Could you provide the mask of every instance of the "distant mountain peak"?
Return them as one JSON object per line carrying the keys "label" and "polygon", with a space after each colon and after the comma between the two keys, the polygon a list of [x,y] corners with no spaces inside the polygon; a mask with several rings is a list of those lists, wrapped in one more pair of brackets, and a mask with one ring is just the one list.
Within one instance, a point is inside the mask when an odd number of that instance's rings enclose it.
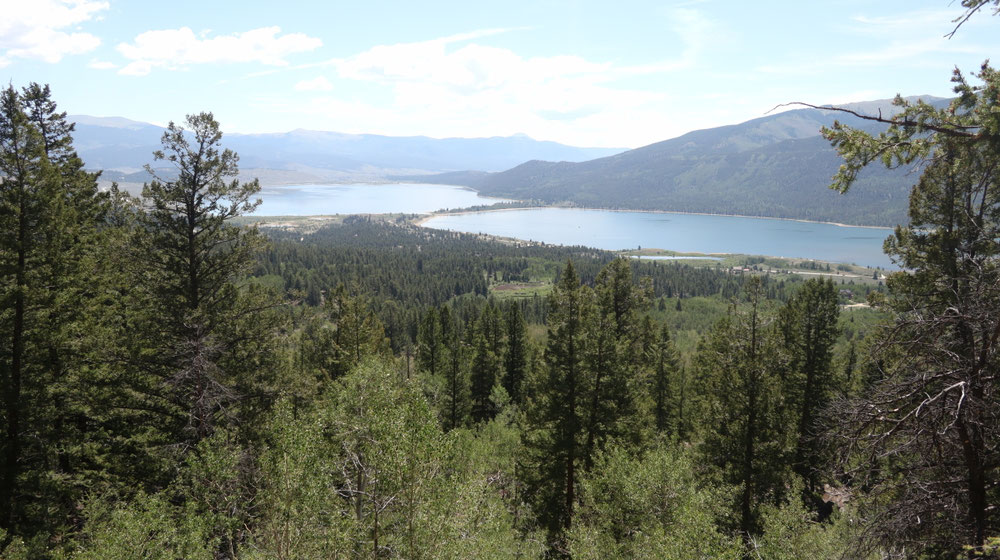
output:
{"label": "distant mountain peak", "polygon": [[162,128],[157,125],[128,119],[121,117],[98,117],[86,115],[68,115],[67,120],[76,124],[112,128],[119,128],[135,130],[146,128]]}
{"label": "distant mountain peak", "polygon": [[[883,116],[891,116],[897,114],[901,108],[893,104],[894,98],[837,104],[825,104],[820,107],[839,108],[851,110],[863,115],[874,116],[878,116],[880,111]],[[906,96],[902,99],[912,103],[920,100],[933,105],[939,105],[950,100],[949,99],[930,95],[916,95],[914,96]]]}
{"label": "distant mountain peak", "polygon": [[[299,128],[291,131],[254,134],[228,133],[222,144],[240,154],[242,170],[260,169],[294,171],[299,182],[303,172],[314,173],[312,180],[371,180],[406,172],[431,174],[466,169],[497,171],[510,168],[528,160],[584,161],[619,153],[624,149],[579,147],[532,139],[524,134],[507,137],[477,138],[432,138],[425,136],[396,137],[372,134],[353,134]],[[118,117],[98,117],[76,115],[69,118],[78,124],[74,140],[79,153],[89,168],[112,170],[141,169],[144,164],[151,163],[151,153],[159,147],[162,127]]]}

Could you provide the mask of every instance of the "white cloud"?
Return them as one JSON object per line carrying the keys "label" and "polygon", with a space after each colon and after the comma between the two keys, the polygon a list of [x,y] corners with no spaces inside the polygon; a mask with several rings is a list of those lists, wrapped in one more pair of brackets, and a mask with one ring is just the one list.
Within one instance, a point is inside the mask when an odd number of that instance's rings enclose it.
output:
{"label": "white cloud", "polygon": [[623,76],[666,72],[686,65],[673,61],[641,67],[617,67],[609,62],[595,62],[576,56],[524,57],[509,49],[481,45],[468,40],[499,32],[487,30],[420,42],[377,46],[349,58],[331,61],[340,78],[374,83],[393,88],[394,108],[404,111],[420,110],[421,114],[436,113],[449,120],[474,121],[479,114],[497,115],[507,113],[508,119],[495,119],[513,124],[546,116],[558,119],[591,114],[600,107],[622,106],[630,107],[661,99],[660,95],[644,91],[614,88],[606,83]]}
{"label": "white cloud", "polygon": [[297,91],[329,91],[333,89],[333,85],[322,75],[311,80],[304,80],[295,84],[294,89]]}
{"label": "white cloud", "polygon": [[153,68],[153,64],[147,61],[134,61],[121,68],[118,73],[123,75],[142,76],[149,74]]}
{"label": "white cloud", "polygon": [[656,141],[678,133],[686,123],[678,117],[666,93],[623,84],[622,78],[635,85],[634,77],[667,74],[697,65],[710,24],[692,10],[672,11],[670,29],[680,41],[672,58],[634,67],[571,55],[525,56],[510,49],[484,44],[480,39],[512,30],[483,30],[419,42],[376,46],[349,57],[293,67],[298,70],[323,66],[334,69],[331,77],[346,82],[343,87],[322,77],[296,83],[296,90],[328,91],[327,87],[345,92],[357,91],[357,87],[382,89],[383,95],[344,97],[327,94],[296,104],[279,98],[261,101],[260,106],[276,113],[311,115],[316,126],[347,132],[371,132],[396,135],[466,136],[527,134],[532,137],[581,145],[628,146],[640,141]]}
{"label": "white cloud", "polygon": [[649,74],[688,69],[694,66],[708,43],[712,41],[719,42],[720,38],[714,23],[704,17],[700,11],[682,7],[670,11],[670,28],[679,38],[682,46],[680,54],[675,59],[622,69],[620,72],[624,74]]}
{"label": "white cloud", "polygon": [[118,67],[117,65],[111,62],[107,61],[103,61],[96,59],[92,59],[88,65],[88,67],[92,69],[103,70],[107,70],[114,69]]}
{"label": "white cloud", "polygon": [[[827,73],[831,67],[844,67],[854,69],[861,67],[883,67],[887,65],[933,65],[944,55],[977,55],[983,51],[979,47],[965,46],[950,42],[942,37],[933,37],[929,39],[919,39],[903,41],[893,41],[875,48],[844,53],[824,58],[820,64],[815,60],[803,60],[782,64],[770,64],[757,67],[756,71],[773,74],[802,75],[815,75]],[[950,59],[945,66],[953,64]]]}
{"label": "white cloud", "polygon": [[[420,42],[377,45],[352,56],[250,73],[246,78],[257,78],[274,73],[329,68],[325,76],[336,93],[317,95],[305,101],[290,101],[279,96],[256,99],[255,106],[261,113],[275,115],[275,122],[308,122],[309,127],[345,132],[442,137],[475,137],[524,133],[534,138],[576,145],[632,147],[675,136],[694,127],[732,122],[697,110],[678,111],[679,100],[668,93],[671,87],[650,87],[647,79],[669,84],[665,77],[702,66],[705,52],[718,47],[716,24],[694,9],[666,9],[665,33],[673,37],[674,50],[661,59],[637,65],[571,55],[527,56],[518,51],[489,44],[486,38],[523,29],[484,29]],[[320,80],[311,78],[295,85],[302,91]]]}
{"label": "white cloud", "polygon": [[948,24],[962,12],[953,10],[924,10],[903,13],[890,16],[873,17],[861,15],[851,18],[858,25],[852,26],[852,30],[858,33],[867,34],[878,36],[907,34],[908,35],[931,36],[936,34],[942,37],[953,28],[953,24]]}
{"label": "white cloud", "polygon": [[291,54],[311,51],[323,45],[321,40],[301,33],[279,35],[280,27],[266,27],[235,34],[210,38],[200,38],[188,26],[179,29],[148,31],[137,36],[132,44],[123,43],[116,46],[119,53],[132,61],[118,72],[127,75],[146,75],[155,67],[176,69],[195,64],[243,62],[255,62],[272,66],[284,66],[289,63],[284,58]]}
{"label": "white cloud", "polygon": [[91,51],[100,45],[100,39],[92,34],[78,31],[65,31],[65,29],[99,18],[99,12],[109,9],[109,2],[88,0],[52,0],[8,1],[0,1],[0,67],[9,65],[17,58],[37,59],[50,63],[57,63],[66,55],[79,54]]}
{"label": "white cloud", "polygon": [[949,42],[944,38],[935,38],[929,40],[897,41],[879,49],[867,52],[848,53],[837,57],[836,62],[847,66],[858,65],[881,65],[906,60],[915,60],[930,54],[938,55],[949,54],[979,54],[982,50],[974,47],[962,46]]}

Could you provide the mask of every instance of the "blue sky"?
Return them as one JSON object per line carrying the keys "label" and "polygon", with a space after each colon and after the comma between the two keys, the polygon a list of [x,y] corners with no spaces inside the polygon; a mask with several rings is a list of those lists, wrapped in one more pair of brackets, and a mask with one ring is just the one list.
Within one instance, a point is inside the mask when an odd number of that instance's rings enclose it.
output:
{"label": "blue sky", "polygon": [[943,38],[962,9],[957,0],[844,0],[836,1],[704,0],[644,2],[564,1],[297,1],[0,0],[0,78],[19,87],[31,81],[51,84],[55,100],[69,113],[123,117],[162,124],[202,110],[213,111],[226,132],[279,132],[300,128],[376,134],[481,137],[524,133],[534,138],[584,146],[636,147],[696,130],[755,118],[784,102],[839,103],[914,94],[949,95],[949,74],[956,65],[969,72],[1000,51],[1000,18],[984,13],[972,19],[950,40]]}

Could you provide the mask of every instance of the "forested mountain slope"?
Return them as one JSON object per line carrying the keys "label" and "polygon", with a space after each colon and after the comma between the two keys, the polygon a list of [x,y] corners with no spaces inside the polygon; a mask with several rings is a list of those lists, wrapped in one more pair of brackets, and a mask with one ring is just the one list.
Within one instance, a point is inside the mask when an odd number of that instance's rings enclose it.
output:
{"label": "forested mountain slope", "polygon": [[[836,120],[867,130],[875,130],[869,123],[847,114],[827,110],[801,109],[755,119],[741,124],[696,131],[671,139],[616,155],[580,163],[531,161],[501,173],[457,173],[435,176],[433,182],[466,185],[488,195],[597,207],[755,215],[872,225],[894,225],[905,221],[907,194],[917,175],[905,170],[866,169],[848,196],[842,196],[826,188],[841,162],[836,153],[819,134],[820,126],[830,126]],[[847,107],[865,114],[889,114],[893,107],[886,101],[853,104]],[[924,97],[937,105],[945,100]]]}

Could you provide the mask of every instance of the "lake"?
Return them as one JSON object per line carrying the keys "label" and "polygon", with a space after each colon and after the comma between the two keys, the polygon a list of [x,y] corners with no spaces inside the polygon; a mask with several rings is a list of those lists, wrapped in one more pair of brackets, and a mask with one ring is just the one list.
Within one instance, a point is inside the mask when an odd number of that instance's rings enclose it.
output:
{"label": "lake", "polygon": [[882,228],[851,227],[832,224],[775,219],[728,216],[554,208],[539,208],[436,216],[424,223],[424,227],[501,236],[564,245],[581,245],[609,250],[656,248],[681,252],[754,254],[850,263],[871,267],[895,268],[887,256],[882,253],[882,243],[892,231]]}
{"label": "lake", "polygon": [[253,215],[262,216],[391,213],[428,213],[447,208],[461,208],[494,203],[502,200],[481,196],[471,189],[442,185],[400,183],[396,184],[318,184],[263,187],[258,195],[263,201]]}
{"label": "lake", "polygon": [[[609,250],[634,249],[640,247],[704,253],[741,253],[804,258],[890,268],[892,263],[881,251],[883,240],[890,234],[889,229],[846,227],[830,224],[761,218],[667,213],[629,212],[579,209],[541,208],[437,216],[424,223],[427,227],[502,236],[565,245],[581,245]],[[405,184],[344,184],[265,187],[260,194],[263,202],[254,214],[261,216],[389,213],[421,214],[447,208],[460,208],[494,203],[502,199],[479,196],[475,191],[454,186],[409,183]]]}

